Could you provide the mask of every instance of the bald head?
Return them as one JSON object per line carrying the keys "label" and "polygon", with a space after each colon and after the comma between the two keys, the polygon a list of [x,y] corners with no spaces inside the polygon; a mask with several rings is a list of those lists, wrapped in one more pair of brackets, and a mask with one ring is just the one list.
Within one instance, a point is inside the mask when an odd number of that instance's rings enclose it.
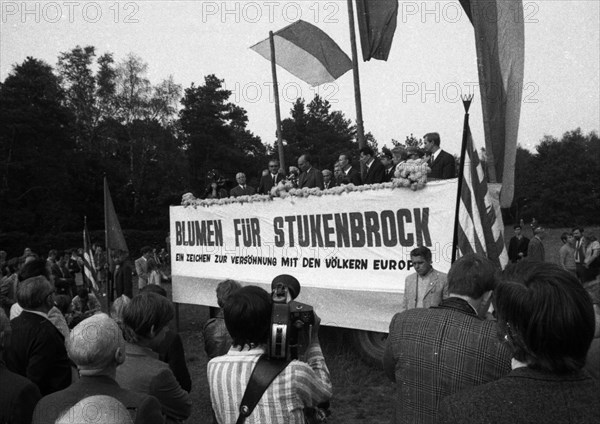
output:
{"label": "bald head", "polygon": [[118,324],[106,314],[96,314],[84,320],[75,327],[71,332],[66,344],[68,355],[82,373],[86,372],[89,374],[101,372],[116,366],[123,362],[124,356],[125,342]]}
{"label": "bald head", "polygon": [[74,423],[89,424],[95,424],[99,423],[108,424],[132,424],[133,422],[127,408],[119,401],[111,396],[101,395],[94,395],[83,399],[70,408],[63,412],[56,422],[56,424],[70,424]]}

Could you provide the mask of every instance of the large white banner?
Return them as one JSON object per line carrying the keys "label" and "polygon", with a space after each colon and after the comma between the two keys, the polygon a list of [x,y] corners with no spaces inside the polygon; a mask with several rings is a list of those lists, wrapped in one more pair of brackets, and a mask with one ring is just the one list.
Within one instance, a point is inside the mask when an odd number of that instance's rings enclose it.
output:
{"label": "large white banner", "polygon": [[215,289],[217,282],[230,278],[245,283],[262,285],[267,289],[274,277],[280,274],[290,274],[298,279],[302,287],[299,301],[319,306],[318,312],[325,324],[382,331],[386,331],[392,314],[400,310],[405,277],[414,272],[410,258],[410,251],[421,244],[432,249],[434,268],[446,272],[450,266],[457,184],[457,179],[430,183],[424,189],[415,192],[405,188],[358,191],[336,195],[278,198],[271,201],[197,207],[171,207],[170,230],[174,301],[216,306]]}

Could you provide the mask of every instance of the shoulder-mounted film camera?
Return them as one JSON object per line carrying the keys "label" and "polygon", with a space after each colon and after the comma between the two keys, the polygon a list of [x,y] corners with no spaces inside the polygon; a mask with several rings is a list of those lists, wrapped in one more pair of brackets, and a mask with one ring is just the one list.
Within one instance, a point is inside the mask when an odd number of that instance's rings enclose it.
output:
{"label": "shoulder-mounted film camera", "polygon": [[290,360],[298,358],[300,348],[305,349],[310,342],[310,331],[315,322],[313,306],[294,301],[300,292],[300,285],[297,279],[289,275],[284,274],[276,277],[272,283],[272,313],[268,345],[268,359],[281,359]]}

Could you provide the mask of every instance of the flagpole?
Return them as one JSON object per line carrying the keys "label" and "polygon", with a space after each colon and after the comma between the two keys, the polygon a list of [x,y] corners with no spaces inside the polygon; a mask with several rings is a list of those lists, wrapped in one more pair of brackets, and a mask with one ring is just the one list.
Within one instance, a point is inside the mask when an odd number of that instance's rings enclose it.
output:
{"label": "flagpole", "polygon": [[281,131],[281,118],[279,98],[278,85],[276,67],[276,63],[274,39],[274,35],[273,31],[269,31],[270,48],[271,56],[271,64],[273,84],[275,105],[276,117],[276,130],[278,149],[280,166],[280,170],[282,170],[284,175],[286,174],[285,160],[283,148],[283,143]]}
{"label": "flagpole", "polygon": [[110,310],[112,294],[112,256],[109,248],[108,231],[108,222],[107,203],[107,199],[108,187],[106,175],[105,174],[103,179],[104,187],[104,220],[105,242],[105,252],[106,250],[108,269],[106,275],[107,276],[106,285],[106,292],[107,302],[109,310]]}
{"label": "flagpole", "polygon": [[463,182],[465,161],[467,144],[469,129],[469,111],[471,103],[475,95],[469,95],[462,98],[465,111],[463,130],[463,134],[461,150],[459,170],[455,215],[454,226],[452,255],[451,262],[454,263],[456,259],[458,243],[459,212],[460,208],[461,196]]}
{"label": "flagpole", "polygon": [[355,98],[357,133],[357,140],[359,145],[359,149],[365,147],[365,141],[363,121],[361,95],[359,73],[357,52],[355,28],[353,0],[347,0],[348,7],[350,35],[352,55],[353,73]]}

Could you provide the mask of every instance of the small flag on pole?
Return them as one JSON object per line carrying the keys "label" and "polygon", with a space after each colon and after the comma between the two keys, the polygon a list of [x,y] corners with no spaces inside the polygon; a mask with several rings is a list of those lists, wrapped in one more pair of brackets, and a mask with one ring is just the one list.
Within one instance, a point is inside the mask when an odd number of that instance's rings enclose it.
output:
{"label": "small flag on pole", "polygon": [[[326,33],[312,24],[300,20],[274,33],[275,55],[276,63],[294,75],[312,86],[316,86],[334,81],[352,68],[352,61]],[[270,39],[268,38],[249,48],[271,61]]]}
{"label": "small flag on pole", "polygon": [[496,265],[503,268],[508,262],[508,257],[503,236],[503,225],[502,216],[498,213],[499,209],[495,207],[488,189],[488,185],[478,153],[473,141],[470,129],[467,125],[467,143],[461,191],[460,195],[458,237],[457,244],[459,257],[469,253],[476,253],[484,255],[496,263]]}
{"label": "small flag on pole", "polygon": [[89,233],[87,227],[87,222],[84,223],[83,240],[83,248],[84,252],[83,257],[83,278],[84,282],[88,287],[92,287],[95,291],[99,290],[96,279],[96,268],[90,240]]}

